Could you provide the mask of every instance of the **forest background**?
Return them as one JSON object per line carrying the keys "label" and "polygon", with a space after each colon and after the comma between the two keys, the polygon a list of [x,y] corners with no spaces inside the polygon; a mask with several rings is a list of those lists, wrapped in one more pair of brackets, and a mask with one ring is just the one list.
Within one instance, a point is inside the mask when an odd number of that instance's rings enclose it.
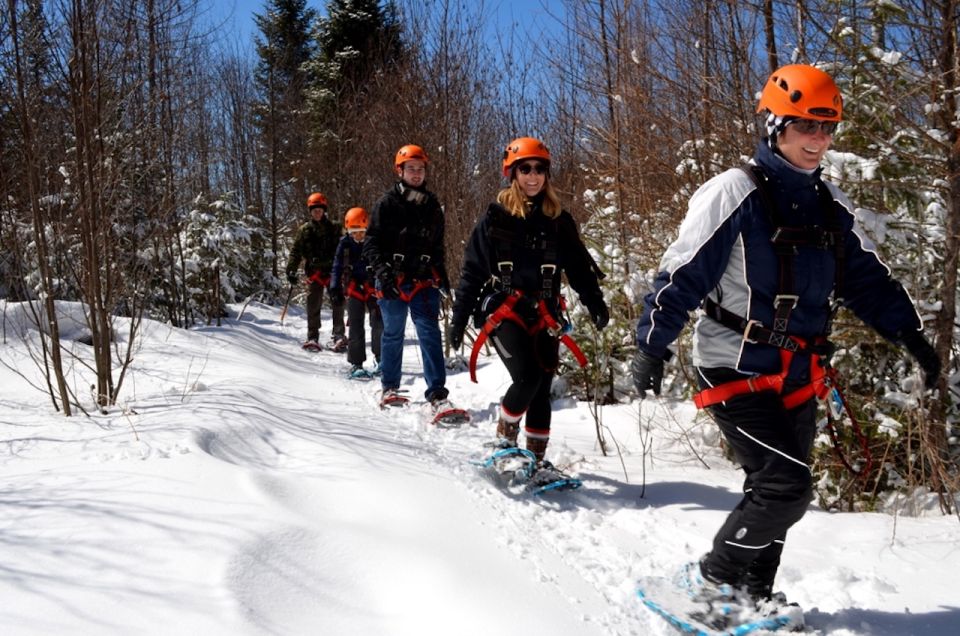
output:
{"label": "forest background", "polygon": [[[831,507],[869,509],[879,494],[890,490],[934,492],[950,514],[958,486],[957,272],[960,247],[960,162],[958,94],[960,0],[811,0],[693,1],[567,0],[542,4],[555,22],[540,31],[488,25],[489,3],[446,0],[329,0],[320,12],[300,0],[268,0],[256,14],[253,45],[238,42],[211,24],[208,4],[190,0],[5,0],[0,24],[0,297],[30,304],[36,324],[47,334],[34,354],[47,382],[37,390],[68,417],[117,407],[142,317],[185,328],[229,319],[226,305],[255,299],[282,306],[290,291],[280,274],[308,192],[325,192],[335,221],[351,206],[369,207],[391,185],[393,152],[405,142],[423,145],[430,157],[429,185],[445,206],[448,270],[456,275],[465,238],[502,183],[499,169],[503,145],[515,136],[538,136],[551,147],[553,180],[607,277],[602,283],[615,320],[601,335],[593,332],[583,310],[573,302],[570,316],[593,363],[585,372],[568,363],[562,375],[568,391],[597,405],[634,399],[628,368],[641,300],[698,184],[748,159],[761,135],[754,109],[758,90],[773,69],[790,62],[816,63],[833,75],[845,95],[844,120],[825,163],[824,176],[844,189],[858,206],[858,218],[919,307],[946,370],[934,395],[922,393],[912,361],[841,310],[834,323],[835,363],[851,410],[842,423],[827,417],[817,456],[820,500]],[[80,300],[86,311],[95,383],[85,395],[68,383],[65,369],[76,362],[60,341],[56,302]],[[665,389],[677,396],[690,394],[688,334],[683,337]],[[115,316],[133,317],[125,347],[112,337]]]}

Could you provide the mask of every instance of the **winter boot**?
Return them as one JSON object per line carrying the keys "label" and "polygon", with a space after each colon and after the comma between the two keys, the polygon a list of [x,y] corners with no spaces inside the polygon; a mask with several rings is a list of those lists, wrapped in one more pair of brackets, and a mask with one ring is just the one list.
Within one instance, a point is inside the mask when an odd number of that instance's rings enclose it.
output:
{"label": "winter boot", "polygon": [[692,600],[704,608],[691,616],[716,630],[725,630],[749,620],[754,616],[754,604],[749,595],[737,585],[725,582],[712,575],[707,564],[706,555],[697,563],[690,563],[684,566],[680,576],[680,586],[686,589]]}
{"label": "winter boot", "polygon": [[536,457],[538,464],[544,461],[545,454],[549,439],[548,437],[531,437],[528,432],[526,439],[526,449],[532,452]]}
{"label": "winter boot", "polygon": [[360,365],[352,365],[350,370],[349,377],[353,379],[369,379],[373,376]]}
{"label": "winter boot", "polygon": [[517,446],[517,440],[519,433],[519,421],[510,422],[505,420],[501,415],[498,421],[496,435],[497,433],[497,442],[498,446],[505,448]]}

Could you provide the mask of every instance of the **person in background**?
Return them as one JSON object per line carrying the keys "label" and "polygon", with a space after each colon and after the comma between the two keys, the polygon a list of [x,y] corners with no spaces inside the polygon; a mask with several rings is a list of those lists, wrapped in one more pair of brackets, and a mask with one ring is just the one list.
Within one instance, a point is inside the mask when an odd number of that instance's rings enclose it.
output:
{"label": "person in background", "polygon": [[383,320],[383,332],[381,348],[381,405],[404,403],[406,399],[399,394],[404,336],[408,314],[413,321],[418,337],[426,386],[425,397],[437,415],[450,409],[439,321],[441,293],[448,294],[449,284],[445,267],[444,240],[445,223],[443,210],[436,196],[427,189],[426,181],[429,158],[420,146],[409,144],[401,147],[395,154],[394,167],[398,180],[372,208],[363,254],[375,273],[375,284],[380,296],[379,305]]}
{"label": "person in background", "polygon": [[646,297],[637,329],[637,351],[632,366],[635,385],[642,398],[647,390],[660,393],[664,363],[691,310],[704,308],[694,328],[693,358],[701,390],[695,399],[700,408],[709,408],[746,476],[741,500],[714,537],[712,547],[698,562],[685,567],[686,579],[706,607],[706,619],[714,628],[725,629],[746,611],[791,612],[799,624],[803,613],[773,589],[787,532],[803,516],[814,495],[809,458],[816,431],[816,398],[828,395],[829,327],[835,307],[845,306],[885,338],[904,347],[919,363],[931,388],[940,374],[940,361],[923,334],[923,324],[909,295],[891,274],[856,221],[853,205],[837,187],[822,180],[820,165],[842,116],[843,99],[831,76],[816,67],[796,63],[774,71],[763,88],[756,111],[765,117],[765,134],[748,166],[729,170],[705,182],[693,195],[677,239],[663,255],[653,291]]}
{"label": "person in background", "polygon": [[[314,192],[307,198],[307,207],[311,215],[311,220],[301,225],[297,231],[286,268],[286,272],[289,283],[294,286],[299,280],[299,271],[301,260],[303,264],[303,272],[307,279],[308,290],[307,301],[307,337],[303,345],[304,349],[319,350],[318,340],[321,323],[321,310],[324,291],[329,285],[335,251],[341,235],[341,227],[327,218],[326,213],[328,206],[327,198],[320,192]],[[333,325],[331,345],[336,351],[341,342],[344,350],[346,345],[342,297],[339,302],[331,298]]]}
{"label": "person in background", "polygon": [[604,329],[610,318],[598,281],[603,276],[581,240],[574,218],[562,208],[550,180],[551,153],[539,139],[523,137],[510,141],[503,154],[502,175],[510,180],[474,227],[465,252],[449,333],[449,345],[459,350],[468,321],[472,315],[494,345],[512,380],[501,399],[497,429],[499,447],[516,447],[522,418],[527,417],[524,428],[526,448],[535,456],[537,463],[535,477],[556,470],[544,459],[550,435],[552,409],[550,389],[559,361],[559,343],[564,336],[563,299],[560,294],[561,274],[565,274],[598,329]]}
{"label": "person in background", "polygon": [[[383,327],[370,268],[362,254],[368,223],[368,214],[364,208],[355,207],[348,210],[344,218],[344,226],[347,233],[339,242],[334,258],[330,294],[334,302],[342,302],[345,296],[348,330],[347,360],[351,365],[350,376],[355,379],[369,378],[380,373],[381,338]],[[371,347],[375,360],[375,366],[372,372],[363,368],[366,356],[365,314],[369,316],[371,335]]]}

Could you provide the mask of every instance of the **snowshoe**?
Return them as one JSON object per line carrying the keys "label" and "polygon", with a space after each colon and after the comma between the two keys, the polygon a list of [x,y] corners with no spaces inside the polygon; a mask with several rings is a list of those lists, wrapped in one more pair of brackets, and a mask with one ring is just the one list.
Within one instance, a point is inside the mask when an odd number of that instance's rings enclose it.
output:
{"label": "snowshoe", "polygon": [[582,481],[565,473],[546,460],[536,463],[535,470],[528,482],[528,487],[534,495],[539,495],[552,491],[574,490],[582,486]]}
{"label": "snowshoe", "polygon": [[532,452],[513,446],[498,449],[479,464],[489,472],[500,485],[510,486],[526,483],[534,473],[536,466],[536,457]]}
{"label": "snowshoe", "polygon": [[371,373],[359,365],[353,365],[349,373],[349,378],[356,380],[369,380],[373,377]]}
{"label": "snowshoe", "polygon": [[381,364],[379,360],[377,360],[374,367],[371,372],[372,376],[379,377],[382,373],[382,368]]}
{"label": "snowshoe", "polygon": [[442,428],[449,428],[458,427],[470,421],[470,415],[466,410],[455,407],[446,399],[433,400],[430,404],[432,415],[431,423]]}
{"label": "snowshoe", "polygon": [[313,339],[309,339],[302,344],[302,349],[313,352],[318,352],[322,350],[322,349],[317,340]]}
{"label": "snowshoe", "polygon": [[407,397],[401,394],[398,389],[384,389],[381,395],[380,405],[381,409],[385,409],[389,407],[402,407],[407,405],[409,401]]}
{"label": "snowshoe", "polygon": [[746,592],[729,585],[706,580],[701,574],[699,563],[688,563],[673,578],[650,576],[638,581],[637,594],[647,608],[664,619],[679,632],[699,636],[743,636],[761,632],[786,631],[795,630],[798,626],[790,617],[775,615],[765,616],[755,610],[753,601]]}
{"label": "snowshoe", "polygon": [[343,353],[347,351],[348,347],[348,342],[347,338],[341,336],[341,337],[332,338],[328,346],[329,350],[336,353]]}

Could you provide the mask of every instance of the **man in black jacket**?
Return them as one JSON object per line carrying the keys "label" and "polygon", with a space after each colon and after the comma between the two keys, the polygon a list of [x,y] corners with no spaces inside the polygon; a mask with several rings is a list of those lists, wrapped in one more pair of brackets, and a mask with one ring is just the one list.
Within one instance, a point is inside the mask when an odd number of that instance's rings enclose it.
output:
{"label": "man in black jacket", "polygon": [[395,155],[395,170],[400,180],[373,206],[363,255],[375,273],[377,290],[381,295],[379,302],[384,325],[381,348],[383,403],[388,404],[396,400],[400,383],[404,334],[408,312],[415,326],[420,346],[427,389],[424,395],[437,412],[449,407],[445,385],[446,377],[439,324],[440,293],[449,289],[444,257],[444,217],[441,205],[434,194],[426,189],[427,155],[420,146],[406,144]]}

